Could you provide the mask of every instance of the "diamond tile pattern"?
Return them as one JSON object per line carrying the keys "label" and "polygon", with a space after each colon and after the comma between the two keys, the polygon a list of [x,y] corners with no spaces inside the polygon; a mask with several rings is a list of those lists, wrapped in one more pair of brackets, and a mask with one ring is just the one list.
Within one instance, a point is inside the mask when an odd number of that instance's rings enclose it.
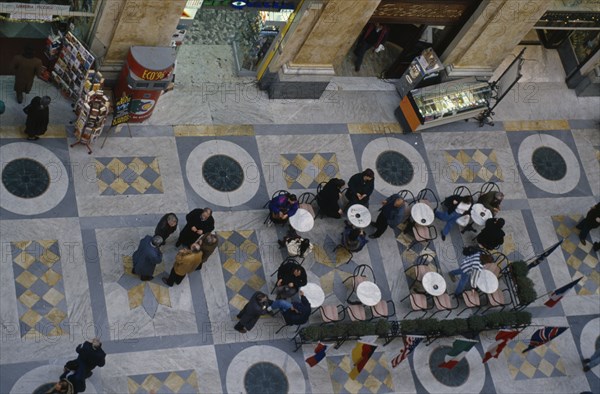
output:
{"label": "diamond tile pattern", "polygon": [[148,157],[100,157],[95,159],[96,174],[100,195],[130,195],[153,194],[163,194],[163,187],[157,157],[146,156]]}
{"label": "diamond tile pattern", "polygon": [[154,317],[159,305],[172,308],[169,289],[160,278],[165,271],[164,262],[162,262],[156,266],[153,274],[154,278],[150,281],[141,281],[139,276],[132,273],[133,264],[131,256],[125,255],[121,256],[123,262],[124,272],[117,282],[121,286],[127,290],[130,311],[131,310],[142,306],[146,312],[150,317]]}
{"label": "diamond tile pattern", "polygon": [[573,280],[583,275],[583,279],[575,286],[575,290],[578,295],[587,295],[600,294],[600,266],[597,252],[593,251],[593,247],[592,242],[588,241],[585,246],[581,244],[579,238],[579,230],[575,227],[583,217],[580,215],[559,215],[551,217],[556,232],[559,237],[564,239],[561,248],[568,267],[569,272]]}
{"label": "diamond tile pattern", "polygon": [[510,376],[514,380],[532,379],[554,377],[566,376],[565,363],[553,342],[537,347],[526,353],[521,353],[527,346],[523,341],[510,341],[503,351],[506,357]]}
{"label": "diamond tile pattern", "polygon": [[335,153],[292,153],[288,154],[281,154],[280,159],[288,189],[316,189],[319,183],[326,182],[335,177],[339,177],[339,167]]}
{"label": "diamond tile pattern", "polygon": [[444,157],[450,169],[448,175],[452,183],[470,183],[495,182],[503,182],[502,170],[497,160],[497,156],[494,149],[464,149],[462,150],[448,150],[444,151]]}
{"label": "diamond tile pattern", "polygon": [[[349,374],[353,367],[353,364],[350,355],[340,356],[327,356],[327,364],[333,388],[333,392],[337,394],[344,393],[386,393],[394,391],[394,387],[392,377],[388,367],[389,363],[383,352],[375,352],[355,380],[350,378]],[[324,389],[323,391],[329,391]]]}
{"label": "diamond tile pattern", "polygon": [[254,230],[242,230],[238,231],[222,231],[217,233],[220,239],[219,246],[219,252],[221,258],[226,289],[231,314],[234,316],[243,308],[254,292],[261,291],[268,294],[264,270],[262,265],[257,236]]}
{"label": "diamond tile pattern", "polygon": [[333,251],[336,245],[339,244],[339,236],[335,241],[328,235],[326,235],[323,245],[315,244],[313,250],[315,262],[309,269],[320,279],[320,285],[326,294],[335,294],[339,302],[345,302],[347,297],[347,290],[343,282],[346,278],[350,277],[357,266],[356,262],[353,260],[346,264],[348,257],[347,253],[340,249]]}
{"label": "diamond tile pattern", "polygon": [[197,374],[195,370],[185,370],[183,371],[165,372],[150,374],[135,375],[127,377],[128,387],[129,394],[138,394],[154,392],[155,393],[199,393],[199,388]]}
{"label": "diamond tile pattern", "polygon": [[53,336],[61,336],[69,333],[69,325],[67,304],[64,287],[58,240],[32,240],[11,242],[12,265],[15,281],[17,304],[20,322],[20,332],[22,337],[38,338],[42,335]]}

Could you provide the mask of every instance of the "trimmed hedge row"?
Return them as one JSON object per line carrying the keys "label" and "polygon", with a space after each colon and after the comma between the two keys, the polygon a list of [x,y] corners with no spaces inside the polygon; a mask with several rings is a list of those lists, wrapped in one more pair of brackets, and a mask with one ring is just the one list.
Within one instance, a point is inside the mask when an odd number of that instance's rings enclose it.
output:
{"label": "trimmed hedge row", "polygon": [[390,330],[391,325],[389,321],[382,319],[374,322],[362,322],[358,321],[334,323],[323,325],[314,325],[303,328],[300,333],[303,340],[308,341],[316,341],[331,338],[338,338],[346,336],[353,337],[357,337],[369,335],[387,336]]}
{"label": "trimmed hedge row", "polygon": [[537,299],[537,294],[535,290],[533,281],[529,278],[527,276],[529,270],[526,262],[522,261],[514,261],[510,266],[510,274],[511,272],[516,285],[517,291],[517,295],[520,305],[527,305],[531,303]]}

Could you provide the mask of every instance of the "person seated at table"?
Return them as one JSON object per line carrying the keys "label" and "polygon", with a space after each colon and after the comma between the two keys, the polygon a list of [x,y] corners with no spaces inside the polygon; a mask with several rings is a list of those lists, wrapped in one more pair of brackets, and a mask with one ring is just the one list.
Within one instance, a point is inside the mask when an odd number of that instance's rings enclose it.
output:
{"label": "person seated at table", "polygon": [[446,210],[446,212],[450,214],[454,212],[461,201],[462,197],[461,195],[456,194],[454,195],[448,196],[441,204]]}
{"label": "person seated at table", "polygon": [[406,204],[404,200],[397,194],[393,194],[382,202],[382,206],[379,211],[380,212],[375,222],[372,222],[371,225],[376,226],[376,231],[372,234],[368,236],[371,238],[378,238],[385,232],[388,227],[393,228],[397,227],[404,219]]}
{"label": "person seated at table", "polygon": [[298,210],[299,206],[296,195],[288,193],[274,197],[269,203],[270,217],[273,223],[281,224],[288,221],[289,217],[293,216]]}
{"label": "person seated at table", "polygon": [[351,177],[348,183],[348,188],[345,195],[348,201],[348,204],[346,208],[355,204],[359,204],[369,207],[369,199],[374,189],[374,171],[368,168],[361,173],[356,174]]}
{"label": "person seated at table", "polygon": [[459,281],[455,290],[455,295],[460,296],[469,282],[475,283],[476,278],[483,268],[481,261],[481,252],[479,249],[472,247],[467,247],[463,249],[463,254],[465,257],[461,262],[458,269],[453,270],[449,273],[453,282],[456,280],[455,277],[460,276]]}
{"label": "person seated at table", "polygon": [[300,302],[296,301],[292,302],[292,307],[286,310],[287,311],[282,311],[282,315],[287,326],[288,325],[301,325],[306,323],[309,319],[311,312],[311,305],[308,300],[303,294],[303,292],[300,292]]}
{"label": "person seated at table", "polygon": [[333,218],[341,218],[343,211],[339,206],[339,199],[341,196],[341,190],[345,184],[344,180],[338,178],[334,178],[327,182],[327,183],[317,195],[317,201],[321,214]]}
{"label": "person seated at table", "polygon": [[271,303],[267,295],[259,291],[258,291],[253,294],[248,302],[244,307],[237,315],[239,322],[233,328],[241,333],[245,333],[251,330],[262,315],[268,313],[267,309]]}
{"label": "person seated at table", "polygon": [[586,246],[586,239],[588,235],[591,230],[600,226],[600,202],[590,209],[586,215],[575,227],[580,230],[579,238],[582,244]]}
{"label": "person seated at table", "polygon": [[[455,209],[451,213],[439,210],[435,210],[435,217],[446,222],[446,224],[441,232],[441,237],[444,242],[446,237],[459,218],[464,215],[468,215],[470,207],[472,203],[472,197],[467,195],[467,196],[460,197],[459,201]],[[465,210],[461,209],[460,206],[461,203],[469,206],[469,209]]]}
{"label": "person seated at table", "polygon": [[277,282],[275,292],[277,295],[277,299],[285,298],[289,298],[296,294],[299,288],[307,284],[307,275],[305,269],[299,264],[291,262],[282,265],[278,270],[277,275]]}
{"label": "person seated at table", "polygon": [[485,249],[492,250],[497,248],[504,243],[504,238],[505,234],[502,229],[505,223],[505,220],[501,218],[491,218],[486,221],[484,229],[477,235],[476,239],[479,245]]}
{"label": "person seated at table", "polygon": [[486,208],[491,211],[492,215],[495,216],[500,210],[500,206],[504,198],[504,194],[501,192],[494,191],[490,191],[480,196],[477,202],[481,204]]}
{"label": "person seated at table", "polygon": [[341,239],[341,245],[346,249],[351,252],[358,252],[362,250],[364,246],[368,243],[365,232],[361,229],[354,228],[351,224],[346,221],[345,227]]}

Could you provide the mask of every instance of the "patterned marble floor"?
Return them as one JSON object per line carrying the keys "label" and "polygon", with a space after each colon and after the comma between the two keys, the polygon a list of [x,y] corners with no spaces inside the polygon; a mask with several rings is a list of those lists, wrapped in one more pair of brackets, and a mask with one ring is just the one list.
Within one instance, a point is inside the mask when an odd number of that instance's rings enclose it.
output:
{"label": "patterned marble floor", "polygon": [[[0,393],[30,393],[39,385],[57,378],[64,363],[75,356],[75,345],[98,334],[108,355],[105,367],[94,371],[85,392],[144,393],[188,393],[251,392],[249,379],[270,381],[261,367],[245,374],[253,365],[273,365],[274,380],[290,393],[427,393],[600,392],[600,366],[584,375],[580,360],[592,354],[600,331],[600,266],[591,241],[600,241],[598,230],[592,230],[586,246],[580,243],[575,225],[600,196],[600,136],[597,120],[569,120],[538,122],[497,122],[493,128],[479,129],[475,124],[462,122],[411,135],[400,134],[397,124],[373,122],[370,114],[363,123],[320,123],[307,116],[306,122],[261,122],[254,118],[243,124],[214,125],[130,126],[130,132],[111,134],[102,150],[97,143],[91,156],[81,147],[70,148],[72,129],[56,122],[50,134],[35,142],[24,142],[16,130],[0,134],[2,171],[11,161],[28,158],[40,163],[51,179],[38,196],[23,198],[10,193],[16,184],[42,178],[19,178],[18,171],[6,171],[12,180],[0,185],[0,228],[2,251],[0,270],[0,314],[3,322],[0,348]],[[506,220],[506,242],[499,250],[513,260],[530,258],[563,238],[562,246],[530,274],[540,295],[582,276],[584,280],[553,309],[545,308],[543,296],[530,307],[535,322],[504,350],[498,359],[482,365],[481,357],[494,338],[485,333],[464,361],[460,384],[447,386],[428,366],[442,348],[452,345],[451,337],[419,348],[395,369],[389,364],[402,347],[400,339],[379,347],[357,380],[349,379],[353,342],[328,351],[326,360],[311,369],[303,360],[314,353],[311,344],[294,353],[289,331],[276,332],[283,323],[281,317],[262,317],[253,330],[243,336],[233,329],[236,315],[255,290],[270,292],[276,279],[272,276],[285,256],[276,242],[287,229],[263,224],[266,214],[263,205],[276,190],[287,189],[299,195],[336,176],[345,179],[368,167],[377,171],[370,212],[375,217],[382,199],[404,187],[415,193],[429,187],[441,200],[461,185],[476,191],[487,181],[496,181],[506,196],[500,216]],[[370,266],[384,299],[393,301],[397,320],[409,312],[409,304],[401,301],[408,293],[408,281],[402,272],[423,252],[436,255],[450,288],[454,288],[446,273],[456,267],[462,246],[472,242],[473,233],[462,234],[454,228],[447,239],[408,248],[413,240],[399,229],[390,230],[351,257],[336,247],[343,227],[342,220],[320,219],[307,235],[316,246],[304,262],[309,281],[320,284],[326,294],[325,304],[345,303],[349,291],[344,282],[361,263]],[[174,235],[168,239],[153,280],[141,283],[131,272],[131,256],[141,238],[152,233],[162,214],[176,212],[182,228],[186,213],[197,207],[213,208],[219,246],[200,271],[188,275],[179,286],[167,288],[159,278],[172,268],[177,249]],[[244,173],[238,187],[220,191],[210,186],[223,183],[229,172],[213,170],[210,182],[203,177],[206,160],[218,155],[230,157]],[[561,156],[567,166],[562,180],[548,179],[538,173],[531,157],[540,148],[550,148]],[[569,326],[568,330],[548,346],[523,354],[524,341],[541,325]],[[402,154],[402,176],[394,176],[395,164],[377,160],[390,152]],[[310,321],[320,322],[318,313]]]}

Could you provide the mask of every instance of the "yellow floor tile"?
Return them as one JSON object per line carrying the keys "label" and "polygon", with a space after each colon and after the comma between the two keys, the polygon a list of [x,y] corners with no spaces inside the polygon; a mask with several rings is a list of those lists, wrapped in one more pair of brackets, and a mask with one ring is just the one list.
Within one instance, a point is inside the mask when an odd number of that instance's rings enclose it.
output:
{"label": "yellow floor tile", "polygon": [[352,123],[347,125],[349,130],[350,134],[385,134],[402,133],[402,129],[398,123]]}
{"label": "yellow floor tile", "polygon": [[[0,138],[27,138],[24,132],[25,128],[24,124],[17,126],[3,126],[0,134]],[[67,138],[67,133],[64,125],[49,125],[47,130],[45,134],[41,135],[40,138]]]}
{"label": "yellow floor tile", "polygon": [[503,122],[505,131],[525,131],[548,130],[569,130],[569,124],[567,120],[522,120],[520,121],[507,121]]}
{"label": "yellow floor tile", "polygon": [[174,372],[172,372],[167,378],[164,382],[164,385],[169,388],[172,392],[177,393],[185,383],[185,380],[179,376],[179,375]]}
{"label": "yellow floor tile", "polygon": [[176,125],[174,128],[175,137],[207,136],[229,136],[233,135],[242,136],[255,136],[254,127],[251,125]]}

